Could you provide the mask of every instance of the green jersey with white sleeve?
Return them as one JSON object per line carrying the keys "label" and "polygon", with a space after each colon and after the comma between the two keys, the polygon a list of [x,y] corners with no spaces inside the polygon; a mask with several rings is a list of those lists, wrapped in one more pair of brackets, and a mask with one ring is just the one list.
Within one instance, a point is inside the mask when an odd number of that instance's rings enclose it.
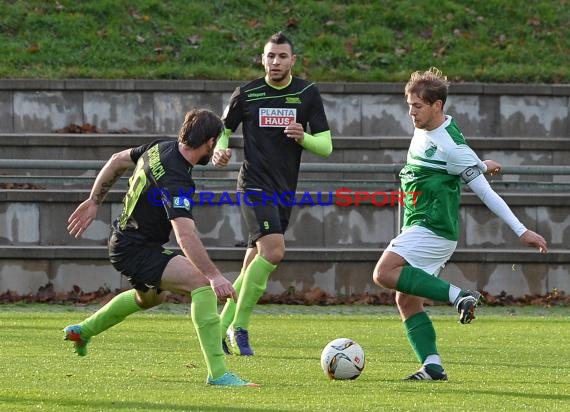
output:
{"label": "green jersey with white sleeve", "polygon": [[404,198],[404,213],[402,230],[417,225],[426,227],[438,235],[447,239],[457,241],[459,234],[459,210],[462,180],[467,183],[486,170],[485,165],[467,144],[461,131],[453,118],[446,115],[444,123],[434,130],[415,129],[407,155],[406,165],[400,172],[401,187],[404,192],[409,194]]}

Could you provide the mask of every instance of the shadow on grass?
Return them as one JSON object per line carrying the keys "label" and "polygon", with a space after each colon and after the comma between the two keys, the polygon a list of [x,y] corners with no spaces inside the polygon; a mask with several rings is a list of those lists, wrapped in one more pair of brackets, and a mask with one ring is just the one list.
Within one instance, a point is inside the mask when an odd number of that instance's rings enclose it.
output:
{"label": "shadow on grass", "polygon": [[[404,385],[399,386],[398,389],[401,392],[406,392],[417,393],[418,389],[418,385],[432,385],[436,384],[438,389],[438,393],[446,392],[450,394],[457,394],[461,396],[467,392],[471,396],[475,396],[479,395],[485,399],[491,396],[500,398],[507,402],[508,398],[519,399],[525,398],[526,399],[550,401],[555,401],[570,405],[570,395],[560,393],[554,394],[533,393],[529,391],[523,391],[489,390],[485,390],[469,388],[467,390],[462,386],[448,387],[455,382],[449,381],[434,382],[428,381],[417,381],[415,382],[408,382]],[[531,385],[535,382],[516,382]],[[555,405],[551,405],[553,411]],[[443,389],[447,386],[447,389]]]}
{"label": "shadow on grass", "polygon": [[[516,398],[524,398],[536,400],[554,401],[558,401],[563,402],[567,405],[570,405],[570,395],[558,394],[554,394],[550,395],[538,393],[534,393],[527,391],[524,392],[492,390],[469,390],[469,394],[474,395],[481,395],[485,397],[490,396],[497,396],[501,398],[511,397]],[[555,410],[554,405],[551,405],[552,409],[550,410]]]}
{"label": "shadow on grass", "polygon": [[[60,410],[80,408],[86,410],[123,410],[128,411],[139,410],[143,411],[147,410],[166,411],[193,411],[197,410],[202,411],[232,411],[267,412],[267,409],[253,409],[250,407],[243,407],[234,404],[225,406],[215,405],[183,403],[178,404],[168,403],[159,403],[127,401],[82,401],[78,399],[62,399],[52,400],[39,398],[16,396],[12,397],[8,396],[0,396],[0,403],[8,402],[9,409],[18,407],[23,407],[36,408],[38,404],[42,404],[49,410]],[[217,390],[230,391],[254,391],[257,389],[251,388],[206,388],[212,391],[212,398],[215,399]],[[278,410],[272,408],[272,411],[279,412]]]}

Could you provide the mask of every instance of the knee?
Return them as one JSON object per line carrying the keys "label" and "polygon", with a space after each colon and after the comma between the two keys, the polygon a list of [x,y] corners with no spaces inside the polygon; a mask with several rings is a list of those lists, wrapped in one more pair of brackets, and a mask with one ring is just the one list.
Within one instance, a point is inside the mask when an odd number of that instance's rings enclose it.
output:
{"label": "knee", "polygon": [[399,309],[400,308],[405,308],[408,306],[410,295],[405,294],[403,293],[397,292],[395,298],[395,302]]}
{"label": "knee", "polygon": [[378,264],[374,269],[373,274],[373,280],[375,284],[382,287],[383,285],[383,273],[380,268]]}
{"label": "knee", "polygon": [[264,248],[260,254],[269,262],[274,265],[280,264],[285,255],[285,245],[280,245],[275,247],[269,248]]}
{"label": "knee", "polygon": [[391,289],[396,289],[400,274],[405,261],[397,254],[389,252],[384,252],[383,254],[376,264],[373,274],[373,281],[379,286]]}
{"label": "knee", "polygon": [[139,307],[144,310],[157,306],[164,302],[166,298],[167,292],[162,292],[159,294],[154,293],[152,294],[146,293],[142,294],[137,292],[136,302]]}
{"label": "knee", "polygon": [[393,288],[390,279],[390,274],[391,268],[389,268],[384,264],[380,261],[376,266],[373,272],[373,280],[375,284],[382,287]]}
{"label": "knee", "polygon": [[280,263],[284,257],[285,253],[285,245],[284,236],[281,234],[272,234],[261,237],[258,241],[256,245],[259,254],[264,257],[267,261],[274,265],[276,265]]}
{"label": "knee", "polygon": [[418,312],[423,311],[423,298],[398,292],[396,294],[395,300],[399,311],[403,316],[406,319]]}

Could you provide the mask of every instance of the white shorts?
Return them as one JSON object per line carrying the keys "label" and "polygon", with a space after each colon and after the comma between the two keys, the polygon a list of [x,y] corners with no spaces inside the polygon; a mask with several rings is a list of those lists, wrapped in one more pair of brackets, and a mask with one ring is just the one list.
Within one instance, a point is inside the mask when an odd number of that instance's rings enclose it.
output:
{"label": "white shorts", "polygon": [[403,258],[409,265],[419,268],[430,274],[437,276],[456,249],[457,241],[452,241],[437,235],[427,228],[420,226],[413,226],[404,230],[395,238],[391,241],[386,250],[397,254]]}

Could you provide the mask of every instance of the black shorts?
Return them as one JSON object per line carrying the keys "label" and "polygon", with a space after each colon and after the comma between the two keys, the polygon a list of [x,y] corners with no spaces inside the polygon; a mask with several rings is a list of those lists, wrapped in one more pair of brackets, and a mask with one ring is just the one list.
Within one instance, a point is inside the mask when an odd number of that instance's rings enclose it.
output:
{"label": "black shorts", "polygon": [[109,258],[111,263],[122,275],[126,276],[133,287],[142,292],[146,292],[150,289],[156,289],[158,294],[161,292],[160,285],[163,273],[169,261],[174,257],[181,253],[163,248],[161,244],[149,245],[131,238],[113,230],[112,231],[109,240]]}
{"label": "black shorts", "polygon": [[254,247],[257,240],[266,235],[275,233],[284,234],[288,226],[291,213],[293,207],[282,204],[279,200],[275,201],[272,196],[264,196],[260,193],[249,191],[247,193],[247,202],[242,200],[240,203],[240,209],[248,230],[248,248]]}

